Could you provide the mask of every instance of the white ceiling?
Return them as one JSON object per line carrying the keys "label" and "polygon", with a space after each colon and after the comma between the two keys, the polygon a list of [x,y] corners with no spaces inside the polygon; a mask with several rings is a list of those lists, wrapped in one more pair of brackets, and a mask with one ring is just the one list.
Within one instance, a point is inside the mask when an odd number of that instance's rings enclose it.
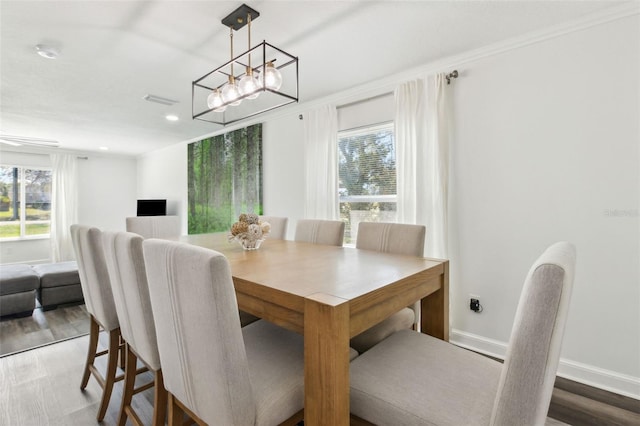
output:
{"label": "white ceiling", "polygon": [[[237,1],[2,1],[0,5],[0,130],[2,134],[59,140],[61,148],[93,151],[104,145],[112,152],[135,155],[216,131],[220,126],[191,119],[191,81],[229,60],[228,31],[219,21],[243,2]],[[261,13],[252,26],[252,41],[264,40],[300,58],[300,102],[307,102],[443,58],[572,21],[620,4],[616,1],[247,1],[249,5]],[[56,47],[60,54],[54,61],[36,55],[35,47],[38,43]],[[172,107],[143,101],[145,93],[180,100]],[[246,28],[236,36],[236,46],[246,46]],[[164,117],[169,113],[179,115],[180,121],[170,123]]]}

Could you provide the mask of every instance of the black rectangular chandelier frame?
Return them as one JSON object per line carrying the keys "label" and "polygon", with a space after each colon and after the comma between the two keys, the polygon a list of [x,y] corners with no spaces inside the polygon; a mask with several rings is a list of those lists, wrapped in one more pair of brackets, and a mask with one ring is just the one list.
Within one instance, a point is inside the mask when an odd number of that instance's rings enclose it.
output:
{"label": "black rectangular chandelier frame", "polygon": [[[264,41],[250,48],[251,22],[260,16],[259,12],[243,4],[222,20],[222,24],[230,29],[231,51],[233,51],[233,31],[239,30],[249,23],[249,49],[220,66],[192,82],[192,118],[225,126],[298,101],[299,97],[299,83],[298,58]],[[257,88],[249,93],[241,94],[221,103],[215,102],[213,108],[207,100],[207,96],[215,92],[219,94],[226,84],[236,81],[249,74],[254,75],[259,74]],[[281,75],[286,74],[286,84],[268,85],[266,80],[267,68],[277,70]],[[262,58],[255,67],[251,62],[251,54]],[[233,73],[234,65],[239,66],[243,70],[239,74]]]}
{"label": "black rectangular chandelier frame", "polygon": [[[260,114],[299,101],[299,79],[298,58],[276,47],[265,41],[238,55],[229,61],[192,82],[192,118],[225,126]],[[288,94],[281,91],[271,89],[265,86],[264,75],[262,75],[262,87],[256,92],[270,92],[283,97],[283,101],[276,104],[251,113],[241,118],[237,118],[229,120],[225,120],[226,111],[221,113],[215,113],[222,115],[221,119],[205,118],[204,116],[209,113],[214,112],[214,108],[207,108],[196,113],[196,91],[201,89],[205,90],[209,93],[216,89],[221,89],[225,83],[220,84],[215,87],[210,87],[202,82],[212,75],[218,73],[228,78],[231,74],[223,70],[228,67],[233,63],[237,64],[243,69],[248,65],[238,60],[261,48],[263,61],[256,67],[252,67],[253,71],[256,72],[264,69],[269,62],[276,62],[266,60],[267,48],[271,48],[283,55],[288,60],[284,64],[276,66],[279,71],[290,66],[295,66],[295,94]],[[253,94],[246,94],[238,97],[237,99],[245,99]],[[235,79],[240,79],[244,72],[234,76]],[[226,102],[219,106],[229,106],[231,102]]]}

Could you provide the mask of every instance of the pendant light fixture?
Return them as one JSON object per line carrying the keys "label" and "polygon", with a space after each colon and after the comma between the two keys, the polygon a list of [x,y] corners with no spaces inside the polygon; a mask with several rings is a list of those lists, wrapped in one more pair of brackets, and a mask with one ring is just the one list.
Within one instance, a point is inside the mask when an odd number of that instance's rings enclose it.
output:
{"label": "pendant light fixture", "polygon": [[[298,101],[298,58],[264,41],[251,47],[251,23],[260,15],[257,11],[244,4],[222,20],[223,25],[229,28],[230,40],[230,60],[224,64],[192,82],[192,103],[193,119],[212,122],[224,126]],[[234,33],[247,25],[247,51],[234,57]]]}
{"label": "pendant light fixture", "polygon": [[[248,64],[245,70],[245,75],[241,79],[239,83],[239,90],[242,95],[247,95],[248,100],[256,99],[260,94],[259,90],[261,87],[259,80],[254,75],[254,74],[251,62],[251,53],[248,53]],[[250,52],[251,48],[251,14],[249,13],[247,17],[248,37],[248,51]]]}

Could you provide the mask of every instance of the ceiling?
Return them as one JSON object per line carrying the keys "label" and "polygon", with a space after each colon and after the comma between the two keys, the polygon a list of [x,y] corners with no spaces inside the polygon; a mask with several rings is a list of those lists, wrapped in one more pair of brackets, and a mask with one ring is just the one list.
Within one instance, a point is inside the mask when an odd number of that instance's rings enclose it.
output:
{"label": "ceiling", "polygon": [[[191,120],[191,81],[229,60],[228,31],[219,21],[243,2],[237,1],[14,1],[0,0],[0,134],[58,140],[62,149],[98,151],[100,147],[108,147],[110,153],[136,155],[220,130],[220,125]],[[252,42],[266,41],[300,58],[300,102],[307,102],[447,57],[582,18],[619,5],[617,1],[247,1],[249,5],[261,13],[252,26]],[[58,59],[45,59],[35,53],[37,44],[52,45],[59,53]],[[180,101],[172,107],[142,100],[146,93]],[[246,46],[246,28],[236,35],[235,46]],[[170,112],[180,119],[172,123],[164,118]]]}

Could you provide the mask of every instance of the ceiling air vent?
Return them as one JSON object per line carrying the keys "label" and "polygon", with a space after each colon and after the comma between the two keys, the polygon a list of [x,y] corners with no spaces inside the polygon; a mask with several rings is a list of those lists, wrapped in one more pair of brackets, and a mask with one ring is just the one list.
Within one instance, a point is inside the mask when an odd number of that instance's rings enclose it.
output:
{"label": "ceiling air vent", "polygon": [[144,100],[170,106],[175,104],[179,102],[179,101],[166,98],[150,94],[146,94],[143,98]]}

